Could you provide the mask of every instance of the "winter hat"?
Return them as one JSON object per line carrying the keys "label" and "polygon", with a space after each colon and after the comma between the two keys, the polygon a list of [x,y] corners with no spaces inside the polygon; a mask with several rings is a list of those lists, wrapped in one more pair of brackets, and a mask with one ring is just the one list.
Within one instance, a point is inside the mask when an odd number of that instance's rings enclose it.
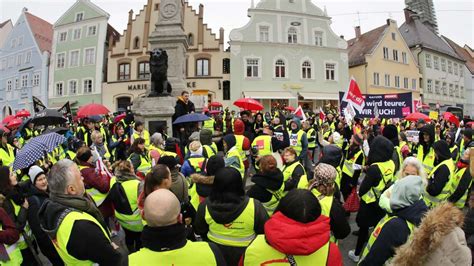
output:
{"label": "winter hat", "polygon": [[36,178],[40,176],[41,174],[45,174],[42,168],[36,165],[34,165],[29,169],[28,173],[28,177],[29,176],[32,183],[35,184]]}
{"label": "winter hat", "polygon": [[191,155],[202,155],[203,151],[203,149],[201,143],[198,141],[194,141],[190,143],[189,148]]}
{"label": "winter hat", "polygon": [[440,162],[447,160],[451,158],[451,154],[448,143],[444,140],[439,140],[433,144],[433,147],[435,152],[438,156]]}
{"label": "winter hat", "polygon": [[275,213],[279,211],[280,212],[287,217],[298,222],[303,223],[309,223],[315,221],[321,214],[321,206],[318,200],[314,194],[310,191],[305,189],[295,189],[290,191],[289,191],[287,195],[281,199],[275,211]]}
{"label": "winter hat", "polygon": [[470,139],[472,139],[473,131],[471,128],[466,128],[463,133],[464,136]]}
{"label": "winter hat", "polygon": [[243,187],[242,178],[238,170],[231,167],[225,167],[218,170],[215,174],[214,182],[212,188],[210,195],[210,200],[212,201],[220,196],[225,195],[229,196],[233,195],[241,197],[245,195]]}
{"label": "winter hat", "polygon": [[363,143],[363,136],[359,133],[355,134],[353,136],[354,143],[355,143],[359,146],[361,146]]}
{"label": "winter hat", "polygon": [[197,132],[193,132],[188,139],[190,140],[188,141],[200,141],[200,133],[196,131]]}
{"label": "winter hat", "polygon": [[158,161],[158,164],[163,164],[165,165],[171,170],[175,169],[178,163],[176,159],[174,157],[170,156],[162,156],[164,157],[160,157]]}
{"label": "winter hat", "polygon": [[423,184],[421,176],[415,176],[411,175],[397,181],[393,186],[390,198],[390,208],[393,210],[401,209],[410,206],[417,201],[421,199],[423,192]]}
{"label": "winter hat", "polygon": [[208,129],[201,129],[199,139],[202,145],[211,145],[212,143],[212,131]]}
{"label": "winter hat", "polygon": [[220,169],[225,167],[225,162],[223,157],[215,155],[212,155],[208,160],[206,166],[206,171],[207,175],[212,176]]}
{"label": "winter hat", "polygon": [[317,187],[321,185],[329,187],[334,185],[337,174],[337,172],[335,168],[331,165],[324,163],[320,163],[315,167],[314,172],[314,177],[313,179],[314,181],[311,186],[313,187]]}
{"label": "winter hat", "polygon": [[236,144],[236,139],[234,135],[233,134],[229,134],[225,136],[224,137],[223,139],[224,141],[227,145],[228,149],[229,149],[235,146]]}
{"label": "winter hat", "polygon": [[240,119],[235,119],[234,122],[234,134],[241,135],[243,134],[245,130],[245,126],[244,122]]}

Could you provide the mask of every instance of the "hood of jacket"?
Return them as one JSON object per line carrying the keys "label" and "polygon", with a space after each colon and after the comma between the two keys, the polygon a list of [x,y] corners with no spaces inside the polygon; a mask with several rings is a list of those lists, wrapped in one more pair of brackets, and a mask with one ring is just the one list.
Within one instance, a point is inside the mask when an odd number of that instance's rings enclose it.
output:
{"label": "hood of jacket", "polygon": [[280,189],[283,183],[284,177],[283,178],[283,173],[277,167],[276,171],[269,173],[262,173],[260,172],[253,175],[251,180],[257,185],[258,185],[266,189],[274,191]]}
{"label": "hood of jacket", "polygon": [[330,233],[330,229],[329,218],[322,215],[314,221],[306,224],[298,222],[287,217],[280,212],[277,212],[265,223],[264,228],[266,240],[275,249],[285,254],[296,255],[309,255],[317,251],[329,241]]}
{"label": "hood of jacket", "polygon": [[437,160],[438,162],[442,162],[446,160],[451,159],[451,154],[448,143],[446,141],[442,140],[441,140],[434,143],[433,146],[435,153],[438,157]]}
{"label": "hood of jacket", "polygon": [[225,136],[224,137],[223,139],[227,145],[227,151],[228,151],[233,147],[236,145],[236,139],[234,135],[233,134],[229,134]]}
{"label": "hood of jacket", "polygon": [[394,151],[394,147],[391,141],[386,138],[382,136],[376,136],[370,145],[370,149],[368,157],[368,161],[367,159],[369,165],[375,163],[381,162],[385,162],[391,159],[392,159],[393,151]]}
{"label": "hood of jacket", "polygon": [[383,133],[382,131],[383,136],[390,140],[394,146],[398,146],[399,144],[398,134],[398,130],[396,126],[391,124],[389,124],[383,128]]}
{"label": "hood of jacket", "polygon": [[[290,123],[289,128],[293,133],[294,133],[298,132],[301,128],[301,120],[297,117],[293,117]],[[294,131],[291,127],[291,126],[294,122],[297,126],[297,127]]]}
{"label": "hood of jacket", "polygon": [[244,210],[247,206],[249,199],[248,197],[243,197],[239,203],[233,202],[215,202],[217,201],[211,202],[207,197],[206,203],[209,213],[214,221],[220,224],[228,224],[234,221]]}
{"label": "hood of jacket", "polygon": [[201,184],[212,185],[214,181],[214,176],[208,176],[196,173],[193,174],[192,173],[190,177],[192,181],[192,182],[196,184]]}
{"label": "hood of jacket", "polygon": [[46,199],[40,209],[38,213],[41,228],[53,239],[55,239],[58,228],[65,216],[72,210],[61,204],[59,204],[48,199]]}
{"label": "hood of jacket", "polygon": [[211,130],[207,129],[201,129],[199,138],[202,145],[211,145],[212,143],[212,134]]}
{"label": "hood of jacket", "polygon": [[234,134],[238,135],[242,135],[243,134],[245,130],[245,126],[244,122],[240,119],[235,119],[234,122]]}
{"label": "hood of jacket", "polygon": [[[422,128],[421,129],[419,135],[419,143],[425,147],[430,147],[434,144],[435,136],[435,127],[432,125],[426,125]],[[430,137],[430,141],[429,143],[425,143],[424,139],[422,135],[422,134],[427,133]]]}
{"label": "hood of jacket", "polygon": [[[394,265],[424,265],[423,263],[427,260],[432,252],[440,246],[443,241],[445,241],[445,237],[458,227],[462,227],[464,220],[464,216],[462,212],[453,205],[449,203],[444,203],[427,212],[420,225],[413,233],[409,241],[400,247],[397,251],[393,261]],[[414,264],[415,260],[419,263]]]}
{"label": "hood of jacket", "polygon": [[428,210],[428,208],[425,203],[424,200],[420,199],[414,203],[410,206],[401,209],[395,210],[393,210],[393,214],[416,225],[419,225],[423,217]]}
{"label": "hood of jacket", "polygon": [[339,166],[342,160],[342,155],[343,157],[342,151],[338,146],[334,145],[328,145],[324,147],[322,151],[322,155],[320,159],[319,160],[320,163],[325,163],[331,165],[336,168]]}

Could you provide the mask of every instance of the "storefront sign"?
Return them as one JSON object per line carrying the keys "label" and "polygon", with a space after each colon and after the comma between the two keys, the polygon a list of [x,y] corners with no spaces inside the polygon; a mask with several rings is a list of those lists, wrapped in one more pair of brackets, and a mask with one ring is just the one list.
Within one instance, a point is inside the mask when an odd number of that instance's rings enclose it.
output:
{"label": "storefront sign", "polygon": [[302,89],[304,86],[301,84],[290,84],[286,83],[288,84],[283,84],[283,88],[286,89]]}
{"label": "storefront sign", "polygon": [[148,88],[148,84],[136,84],[132,85],[128,85],[128,89],[129,91],[142,90],[147,90]]}
{"label": "storefront sign", "polygon": [[[409,112],[411,113],[413,109],[412,104],[412,93],[403,93],[399,94],[374,94],[364,95],[365,101],[365,106],[360,112],[356,109],[356,117],[365,118],[374,118],[378,113],[378,117],[383,118],[403,118],[405,114]],[[340,110],[344,110],[347,106],[347,102],[343,102],[342,99],[344,95],[344,92],[339,92]]]}

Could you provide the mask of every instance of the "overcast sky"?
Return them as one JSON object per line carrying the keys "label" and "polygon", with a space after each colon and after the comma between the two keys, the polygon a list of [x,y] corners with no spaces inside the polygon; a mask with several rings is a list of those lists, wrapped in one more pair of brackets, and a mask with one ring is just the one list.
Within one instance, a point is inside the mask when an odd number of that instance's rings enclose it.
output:
{"label": "overcast sky", "polygon": [[[395,19],[400,26],[404,21],[403,8],[405,7],[404,0],[374,0],[370,1],[338,0],[326,0],[320,1],[312,0],[320,9],[326,6],[328,13],[332,18],[332,28],[337,35],[344,35],[346,40],[355,37],[353,27],[360,24],[363,33],[385,23],[387,18]],[[434,0],[440,33],[450,38],[462,46],[466,44],[474,48],[474,0]],[[218,33],[218,28],[223,27],[226,31],[225,35],[227,41],[230,30],[244,26],[248,21],[247,12],[252,0],[188,0],[197,11],[199,3],[204,3],[204,21],[212,28],[213,32]],[[31,13],[53,23],[73,4],[76,0],[0,0],[0,21],[11,19],[15,23],[23,7],[27,7]],[[148,0],[91,0],[110,14],[109,23],[122,34],[126,27],[128,16],[128,11],[132,8],[136,14]],[[260,0],[255,0],[256,4]]]}

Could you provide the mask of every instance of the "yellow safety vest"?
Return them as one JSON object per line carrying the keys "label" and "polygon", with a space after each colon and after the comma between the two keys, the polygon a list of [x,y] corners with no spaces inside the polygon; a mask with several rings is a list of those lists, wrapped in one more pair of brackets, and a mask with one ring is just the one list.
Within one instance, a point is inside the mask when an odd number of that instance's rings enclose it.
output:
{"label": "yellow safety vest", "polygon": [[189,165],[194,168],[194,172],[197,173],[201,173],[205,171],[206,161],[207,161],[206,158],[202,157],[190,157],[192,158],[188,158]]}
{"label": "yellow safety vest", "polygon": [[74,151],[69,150],[66,152],[66,156],[69,158],[67,159],[74,160],[76,156],[76,153],[72,152]]}
{"label": "yellow safety vest", "polygon": [[[12,245],[8,245],[4,244],[4,246],[9,257],[9,261],[1,261],[0,264],[3,266],[16,266],[20,265],[23,261],[23,257],[22,256],[21,251],[18,245],[18,240],[16,243]],[[2,226],[0,223],[0,230],[2,230]]]}
{"label": "yellow safety vest", "polygon": [[453,155],[455,151],[458,150],[457,156],[454,158],[453,158],[456,163],[459,159],[460,157],[460,155],[459,150],[457,146],[455,144],[454,146],[450,148],[451,155],[452,153]]}
{"label": "yellow safety vest", "polygon": [[[126,195],[129,204],[133,213],[131,214],[124,214],[120,213],[115,209],[115,216],[119,222],[121,226],[130,231],[137,232],[142,232],[144,226],[142,222],[142,219],[140,211],[138,208],[138,188],[140,184],[140,180],[129,180],[121,183]],[[117,182],[116,177],[113,177],[110,182],[110,189]]]}
{"label": "yellow safety vest", "polygon": [[[104,202],[107,196],[107,194],[102,193],[98,190],[97,189],[92,187],[85,190],[94,201],[98,207]],[[86,169],[84,168],[89,168],[91,167],[85,166],[83,166],[79,165],[79,170]]]}
{"label": "yellow safety vest", "polygon": [[244,164],[237,147],[235,146],[234,146],[227,152],[226,157],[227,158],[234,157],[238,158],[239,162],[239,167],[237,168],[234,166],[230,166],[232,167],[239,171],[240,174],[243,179],[245,175],[245,168]]}
{"label": "yellow safety vest", "polygon": [[338,188],[340,189],[340,186],[342,178],[342,171],[341,166],[338,166],[335,168],[337,173],[336,177],[335,182]]}
{"label": "yellow safety vest", "polygon": [[[209,158],[215,155],[216,155],[217,151],[217,149],[214,149],[213,145],[203,145],[203,148],[206,152],[206,158]],[[213,144],[215,145],[214,142]]]}
{"label": "yellow safety vest", "polygon": [[210,119],[205,121],[204,120],[202,125],[203,129],[207,129],[211,131],[212,134],[214,134],[215,121],[214,118],[210,117]]}
{"label": "yellow safety vest", "polygon": [[84,212],[72,211],[66,215],[63,220],[59,226],[56,237],[56,241],[53,241],[55,247],[62,260],[64,261],[65,265],[92,265],[95,263],[91,261],[82,261],[74,257],[68,253],[67,248],[68,243],[75,221],[82,220],[89,221],[97,225],[110,242],[110,237],[105,228],[103,228],[97,220],[89,214]]}
{"label": "yellow safety vest", "polygon": [[[141,154],[139,154],[140,158],[141,161],[139,166],[135,170],[136,172],[140,172],[145,175],[149,172],[150,172],[152,166],[151,163],[150,159],[148,156],[144,156]],[[130,160],[131,156],[127,159]]]}
{"label": "yellow safety vest", "polygon": [[[308,148],[311,149],[317,148],[316,147],[316,138],[314,141],[310,142],[308,141]],[[315,133],[315,129],[314,128],[310,128],[307,133],[308,140],[311,137],[311,135]]]}
{"label": "yellow safety vest", "polygon": [[298,183],[297,188],[300,189],[307,189],[309,184],[309,182],[307,176],[308,175],[305,175],[301,177]]}
{"label": "yellow safety vest", "polygon": [[403,160],[403,158],[400,147],[399,146],[395,146],[394,148],[397,154],[399,159],[399,163],[398,167],[395,168],[399,170],[403,169],[402,168]]}
{"label": "yellow safety vest", "polygon": [[284,182],[281,187],[278,190],[274,191],[267,189],[266,190],[273,195],[272,196],[270,200],[270,201],[263,203],[262,201],[262,204],[270,217],[273,214],[281,199],[282,198],[288,193],[284,191],[285,186]]}
{"label": "yellow safety vest", "polygon": [[[133,136],[133,140],[135,140],[139,138],[143,138],[145,141],[145,147],[148,149],[150,145],[150,135],[148,131],[144,129],[141,134],[134,131]],[[142,135],[144,136],[141,136]]]}
{"label": "yellow safety vest", "polygon": [[255,216],[255,212],[254,199],[250,198],[246,207],[240,215],[232,222],[228,224],[219,224],[213,220],[210,214],[207,205],[205,212],[205,220],[209,227],[209,231],[207,235],[208,239],[218,244],[227,246],[240,247],[246,247],[255,239],[256,235],[254,230]]}
{"label": "yellow safety vest", "polygon": [[298,160],[296,160],[290,165],[289,166],[285,165],[282,171],[284,179],[284,183],[285,182],[291,178],[294,170],[299,164],[303,169],[304,173],[300,178],[300,181],[303,176],[304,176],[306,179],[306,173],[304,168]]}
{"label": "yellow safety vest", "polygon": [[377,165],[381,173],[382,177],[380,181],[377,186],[371,188],[368,192],[361,196],[361,200],[368,204],[373,202],[377,202],[383,192],[387,188],[392,184],[395,167],[395,165],[392,160],[391,160],[381,163],[375,163],[372,165]]}
{"label": "yellow safety vest", "polygon": [[[326,196],[321,194],[318,190],[314,188],[310,191],[318,198],[321,208],[321,215],[323,215],[329,218],[330,218],[330,213],[334,199],[334,197],[332,196]],[[331,230],[330,242],[337,243],[337,239],[336,239]]]}
{"label": "yellow safety vest", "polygon": [[[363,261],[364,259],[368,254],[371,248],[377,239],[379,235],[386,223],[395,218],[397,218],[397,216],[392,216],[386,215],[377,225],[374,229],[362,254],[360,261]],[[407,226],[410,231],[410,235],[411,235],[415,227],[415,225],[410,222],[406,220],[403,220],[406,222]]]}
{"label": "yellow safety vest", "polygon": [[433,208],[437,206],[441,203],[445,201],[452,195],[455,190],[456,186],[453,184],[455,180],[454,175],[455,167],[454,163],[452,159],[449,159],[442,162],[432,169],[432,171],[428,178],[429,179],[433,178],[436,172],[441,166],[445,165],[449,168],[450,175],[448,178],[448,180],[442,190],[441,193],[435,196],[430,195],[427,193],[425,193],[424,200],[427,206],[431,208]]}
{"label": "yellow safety vest", "polygon": [[296,152],[299,157],[302,150],[302,136],[306,134],[303,130],[299,130],[295,135],[295,133],[291,133],[291,131],[289,131],[290,147],[292,147]]}
{"label": "yellow safety vest", "polygon": [[[287,254],[282,253],[270,246],[266,240],[264,235],[258,235],[255,239],[247,249],[246,249],[244,257],[244,266],[264,265],[268,265],[270,266],[274,264],[283,265],[289,265]],[[301,266],[306,266],[327,265],[328,258],[330,245],[329,241],[319,249],[313,253],[308,255],[299,255],[291,256],[294,258],[296,265]]]}
{"label": "yellow safety vest", "polygon": [[0,161],[1,161],[3,166],[8,166],[8,167],[12,165],[15,159],[14,153],[14,149],[11,145],[7,143],[7,152],[5,149],[1,148],[0,149]]}
{"label": "yellow safety vest", "polygon": [[234,135],[236,139],[236,145],[235,145],[237,148],[243,161],[247,160],[247,155],[246,155],[244,150],[243,149],[243,144],[245,137],[246,136],[240,135]]}
{"label": "yellow safety vest", "polygon": [[189,186],[188,193],[190,198],[190,202],[192,206],[193,206],[195,210],[197,210],[200,203],[200,197],[198,193],[197,192],[197,184],[195,183],[191,183],[190,188]]}
{"label": "yellow safety vest", "polygon": [[[342,172],[352,178],[356,170],[361,170],[363,165],[366,163],[365,162],[365,157],[362,150],[360,150],[351,158],[346,158],[343,165]],[[356,163],[358,160],[361,155],[363,157],[362,164],[362,165],[357,165]]]}
{"label": "yellow safety vest", "polygon": [[[24,250],[28,248],[28,245],[20,231],[20,237],[18,241],[15,243],[17,244],[19,249],[22,250]],[[10,200],[11,203],[14,209],[14,213],[17,218],[21,209],[21,206],[17,205],[13,200]],[[28,222],[27,222],[23,230],[28,237],[33,238],[33,235],[30,227]]]}
{"label": "yellow safety vest", "polygon": [[215,256],[208,243],[204,242],[195,242],[187,241],[185,245],[179,249],[156,252],[146,248],[142,248],[138,251],[129,255],[129,266],[140,266],[153,264],[162,265],[173,265],[177,266],[184,265],[218,265]]}
{"label": "yellow safety vest", "polygon": [[[455,173],[453,182],[450,182],[452,186],[451,190],[454,192],[457,188],[464,174],[468,168],[469,167],[465,167],[465,168],[460,169]],[[469,188],[471,187],[472,183],[472,179],[471,177],[470,182],[468,188],[463,195],[458,201],[454,203],[455,206],[461,209],[463,209],[467,200],[469,192]]]}
{"label": "yellow safety vest", "polygon": [[422,162],[424,168],[428,176],[432,171],[434,166],[435,160],[435,153],[433,148],[431,147],[427,155],[425,157],[424,154],[423,147],[420,145],[418,148],[418,150],[417,157],[420,162]]}
{"label": "yellow safety vest", "polygon": [[272,146],[272,136],[266,135],[261,135],[257,137],[256,137],[252,143],[252,147],[256,148],[258,151],[258,156],[261,156],[272,155],[273,151]]}

